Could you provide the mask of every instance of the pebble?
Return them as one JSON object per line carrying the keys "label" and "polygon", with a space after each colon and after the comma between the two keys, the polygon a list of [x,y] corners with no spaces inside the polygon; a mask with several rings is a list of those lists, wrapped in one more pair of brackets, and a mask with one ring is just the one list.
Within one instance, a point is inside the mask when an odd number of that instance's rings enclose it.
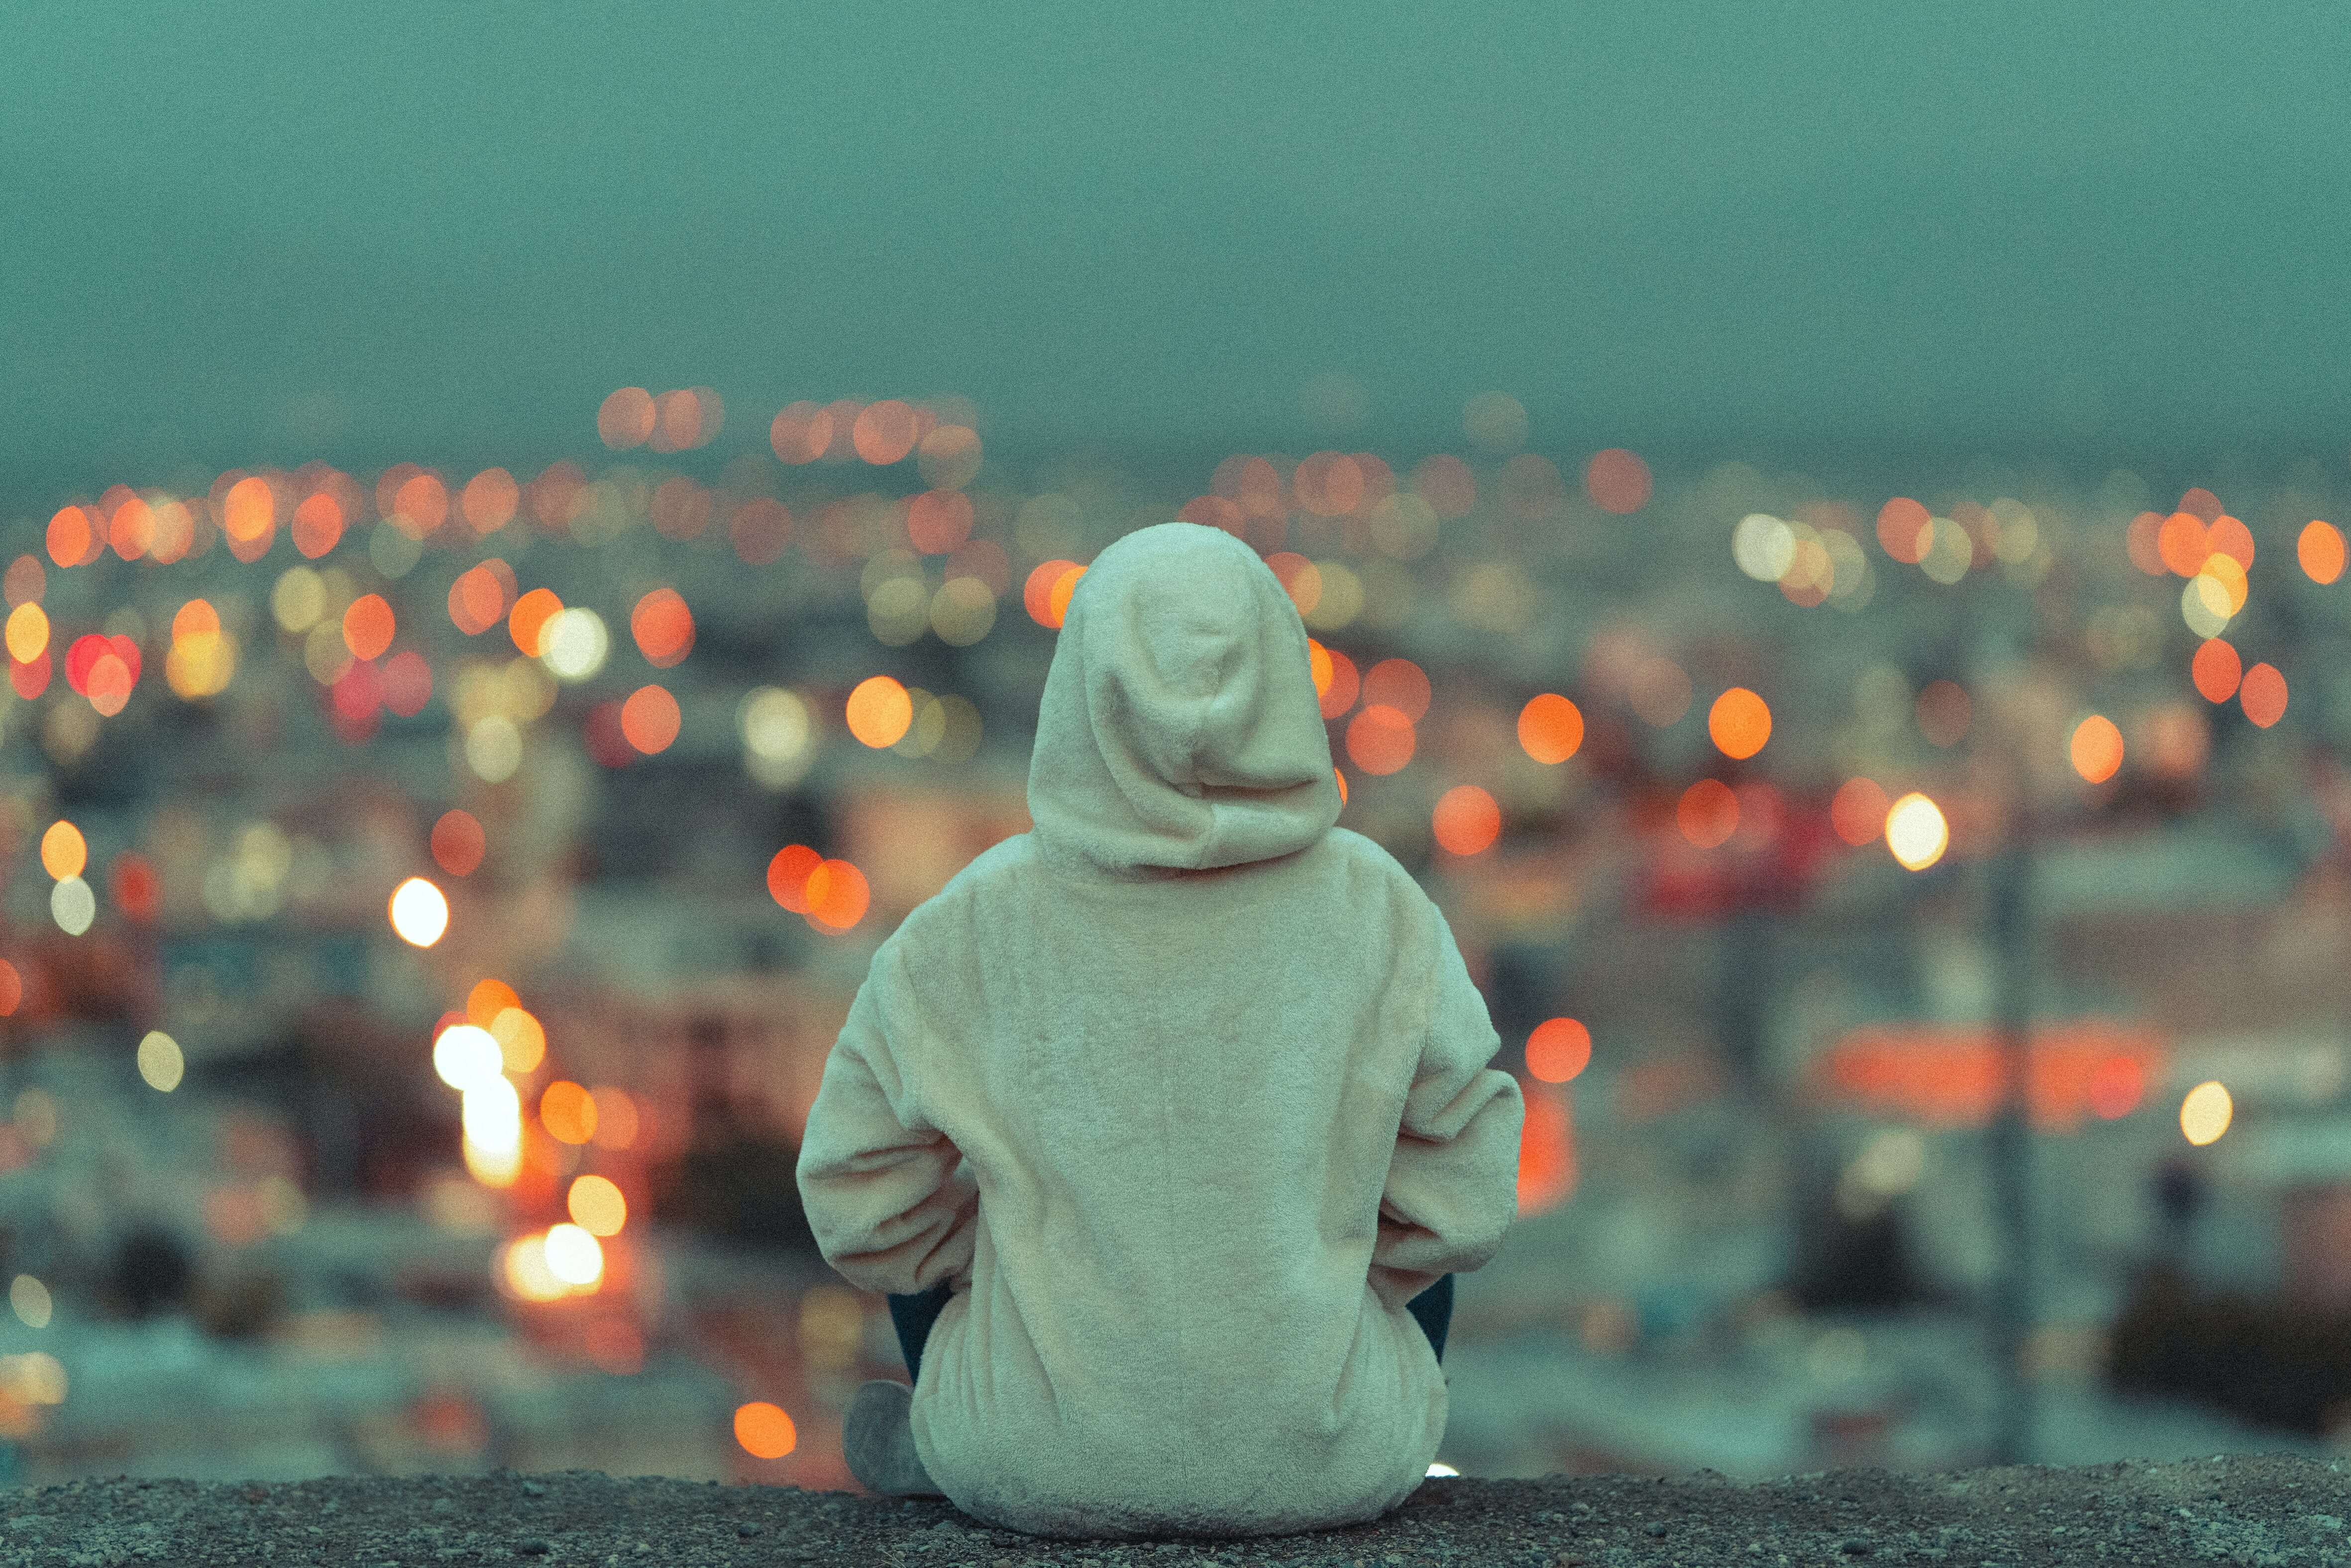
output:
{"label": "pebble", "polygon": [[1667,1532],[1668,1527],[1665,1522],[1653,1521],[1645,1526],[1645,1532],[1654,1538],[1663,1538]]}
{"label": "pebble", "polygon": [[545,1496],[547,1489],[542,1483],[533,1480],[527,1480],[522,1483],[521,1489],[526,1495],[536,1497]]}
{"label": "pebble", "polygon": [[525,1555],[544,1555],[549,1553],[550,1550],[549,1544],[545,1541],[533,1538],[517,1542],[514,1549],[517,1553]]}

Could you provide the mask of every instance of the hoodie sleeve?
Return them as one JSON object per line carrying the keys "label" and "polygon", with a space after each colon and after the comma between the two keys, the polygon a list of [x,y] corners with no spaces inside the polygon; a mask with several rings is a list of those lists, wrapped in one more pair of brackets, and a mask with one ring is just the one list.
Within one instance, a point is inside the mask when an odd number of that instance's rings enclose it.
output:
{"label": "hoodie sleeve", "polygon": [[1515,1214],[1517,1165],[1524,1103],[1518,1083],[1508,1072],[1488,1067],[1500,1041],[1440,912],[1435,912],[1433,995],[1428,1025],[1382,1197],[1371,1277],[1374,1291],[1393,1308],[1432,1286],[1441,1274],[1476,1270],[1493,1258]]}
{"label": "hoodie sleeve", "polygon": [[920,1113],[905,1031],[893,1026],[910,1000],[894,946],[884,946],[855,998],[828,1060],[809,1116],[796,1174],[806,1215],[823,1257],[852,1284],[895,1295],[917,1292],[949,1279],[969,1277],[979,1196],[956,1146]]}

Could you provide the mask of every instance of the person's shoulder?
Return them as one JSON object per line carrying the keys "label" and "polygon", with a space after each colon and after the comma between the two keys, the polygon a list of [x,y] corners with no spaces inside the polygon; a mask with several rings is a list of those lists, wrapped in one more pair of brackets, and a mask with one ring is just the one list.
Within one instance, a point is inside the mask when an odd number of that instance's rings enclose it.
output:
{"label": "person's shoulder", "polygon": [[1360,832],[1335,825],[1325,834],[1322,843],[1326,852],[1339,860],[1359,874],[1374,877],[1396,893],[1420,894],[1419,883],[1385,847]]}
{"label": "person's shoulder", "polygon": [[1383,906],[1392,920],[1416,927],[1426,925],[1437,912],[1435,904],[1407,869],[1382,844],[1353,830],[1333,826],[1317,848],[1343,868],[1350,904],[1358,907]]}

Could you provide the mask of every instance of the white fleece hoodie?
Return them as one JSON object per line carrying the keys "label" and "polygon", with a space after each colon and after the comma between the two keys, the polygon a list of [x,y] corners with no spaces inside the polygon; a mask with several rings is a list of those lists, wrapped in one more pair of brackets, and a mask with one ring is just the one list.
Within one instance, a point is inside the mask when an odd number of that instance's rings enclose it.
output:
{"label": "white fleece hoodie", "polygon": [[1444,1374],[1405,1303],[1445,1273],[1477,1270],[1495,1255],[1512,1216],[1522,1101],[1513,1078],[1487,1065],[1499,1042],[1441,914],[1386,851],[1333,822],[1341,808],[1301,617],[1269,567],[1221,530],[1177,521],[1140,529],[1103,549],[1072,593],[1041,702],[1027,796],[1035,827],[977,857],[882,943],[828,1060],[798,1165],[798,1183],[823,1256],[856,1286],[899,1294],[955,1281],[923,1353],[910,1414],[916,1451],[947,1498],[978,1519],[1044,1535],[1259,1534],[1374,1519],[1416,1490],[1438,1448],[1448,1412]]}

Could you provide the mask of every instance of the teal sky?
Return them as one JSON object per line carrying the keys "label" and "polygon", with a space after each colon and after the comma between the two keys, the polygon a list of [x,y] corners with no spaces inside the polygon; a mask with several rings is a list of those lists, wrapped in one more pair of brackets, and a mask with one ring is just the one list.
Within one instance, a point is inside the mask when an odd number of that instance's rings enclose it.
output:
{"label": "teal sky", "polygon": [[[2256,445],[2345,460],[2351,426],[2351,20],[2336,4],[1769,3],[1004,5],[291,5],[288,0],[90,7],[0,2],[0,513],[35,509],[52,491],[230,462],[537,461],[592,447],[595,405],[612,386],[713,384],[729,400],[731,448],[790,397],[970,395],[995,449],[1203,450],[1349,438],[1408,451],[1457,442],[1463,400],[1496,387],[1524,401],[1540,450],[1880,450],[2193,458]],[[1362,386],[1367,422],[1326,434],[1301,413],[1301,389],[1333,373]]]}

